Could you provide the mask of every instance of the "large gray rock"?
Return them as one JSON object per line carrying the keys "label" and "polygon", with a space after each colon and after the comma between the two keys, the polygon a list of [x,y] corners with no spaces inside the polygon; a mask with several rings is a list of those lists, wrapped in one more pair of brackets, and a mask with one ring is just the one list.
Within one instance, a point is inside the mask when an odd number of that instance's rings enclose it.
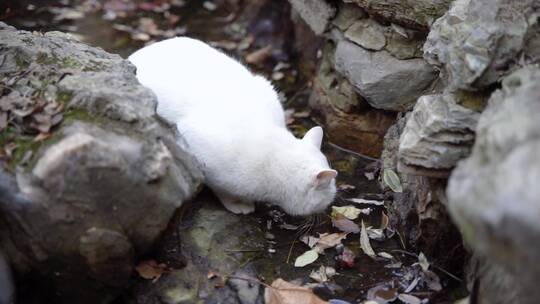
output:
{"label": "large gray rock", "polygon": [[310,106],[321,114],[326,128],[326,133],[332,142],[351,150],[374,157],[379,157],[383,148],[382,140],[387,130],[394,122],[395,114],[371,108],[367,102],[357,93],[353,85],[344,77],[334,72],[334,55],[332,46],[328,44],[324,49],[322,61],[313,83],[313,88],[310,100]]}
{"label": "large gray rock", "polygon": [[334,16],[336,12],[336,8],[324,0],[289,0],[293,9],[295,10],[310,27],[316,35],[322,34],[326,29],[330,21]]}
{"label": "large gray rock", "polygon": [[438,261],[448,267],[461,267],[462,252],[455,250],[455,245],[461,241],[459,233],[452,223],[444,206],[446,201],[445,189],[446,185],[446,180],[404,173],[398,170],[398,153],[400,138],[404,131],[407,121],[412,114],[408,113],[399,118],[396,123],[389,128],[384,138],[384,149],[381,155],[382,172],[386,170],[392,170],[398,174],[403,189],[401,193],[392,192],[382,180],[381,187],[390,193],[394,201],[386,206],[392,227],[396,227],[403,237],[404,242],[420,250],[429,256],[437,257]]}
{"label": "large gray rock", "polygon": [[[33,288],[48,286],[49,302],[90,303],[107,302],[111,295],[126,286],[132,274],[135,260],[148,251],[166,227],[175,210],[198,190],[202,179],[201,172],[174,128],[161,121],[155,114],[156,97],[137,82],[132,65],[118,56],[84,45],[61,33],[34,34],[16,30],[0,22],[0,77],[10,88],[0,91],[0,116],[8,117],[9,125],[5,127],[2,145],[15,145],[15,151],[0,168],[1,245],[20,279],[31,273],[38,285]],[[52,127],[48,121],[64,118],[62,122]],[[36,125],[41,135],[51,133],[42,138],[36,137]]]}
{"label": "large gray rock", "polygon": [[[190,258],[185,267],[174,269],[155,282],[149,281],[141,281],[135,285],[136,303],[146,304],[155,303],[179,304],[190,303],[263,304],[261,285],[257,283],[257,278],[271,273],[275,264],[270,257],[265,257],[267,241],[262,227],[259,220],[253,216],[241,216],[233,214],[222,208],[221,204],[207,192],[203,192],[194,202],[183,218],[177,218],[171,225],[164,235],[164,239],[170,239],[158,250]],[[211,279],[207,278],[210,272],[215,273],[218,277]],[[178,242],[178,233],[181,233],[181,247]],[[171,256],[163,261],[171,260]],[[267,276],[266,280],[271,281]]]}
{"label": "large gray rock", "polygon": [[335,68],[351,82],[360,94],[374,108],[397,111],[404,111],[412,108],[417,98],[428,89],[437,76],[437,72],[422,59],[399,60],[385,51],[373,52],[368,51],[353,43],[342,39],[338,43],[335,55]]}
{"label": "large gray rock", "polygon": [[[486,109],[480,117],[476,131],[477,137],[471,156],[459,164],[453,172],[449,181],[447,192],[449,200],[448,205],[454,220],[462,231],[465,240],[480,257],[500,267],[510,278],[501,281],[512,286],[490,286],[494,293],[486,293],[481,303],[501,303],[506,297],[503,290],[514,289],[517,295],[512,300],[517,303],[537,303],[540,293],[536,283],[540,281],[540,267],[537,262],[540,258],[540,189],[537,184],[540,179],[540,121],[537,116],[540,111],[540,70],[536,67],[526,67],[515,72],[503,79],[502,88],[493,94]],[[499,284],[496,280],[491,284]]]}
{"label": "large gray rock", "polygon": [[443,67],[448,78],[450,89],[462,89],[471,90],[485,88],[497,81],[502,76],[522,61],[537,61],[540,57],[540,49],[531,45],[537,46],[539,42],[537,14],[540,13],[540,6],[537,0],[516,1],[512,0],[457,0],[446,14],[435,22],[424,47],[424,56],[430,63]]}
{"label": "large gray rock", "polygon": [[427,30],[434,21],[445,13],[452,0],[345,0],[345,2],[352,2],[357,4],[371,14],[380,17],[409,28],[423,30]]}
{"label": "large gray rock", "polygon": [[441,94],[439,95],[427,95],[419,98],[408,120],[400,139],[398,155],[400,170],[427,176],[442,177],[447,176],[450,170],[455,166],[457,162],[470,154],[471,147],[474,141],[474,131],[480,114],[456,103],[456,97],[452,94]]}

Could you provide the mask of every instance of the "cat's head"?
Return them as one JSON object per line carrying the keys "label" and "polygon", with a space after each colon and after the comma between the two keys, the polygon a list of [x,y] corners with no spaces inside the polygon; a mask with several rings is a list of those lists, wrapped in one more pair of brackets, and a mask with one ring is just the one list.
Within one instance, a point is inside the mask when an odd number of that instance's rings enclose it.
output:
{"label": "cat's head", "polygon": [[297,143],[293,149],[291,158],[292,160],[289,184],[284,188],[287,188],[286,197],[283,203],[282,208],[288,213],[292,215],[308,215],[322,212],[333,202],[336,192],[335,179],[338,171],[331,169],[325,156],[320,150],[323,137],[323,131],[321,127],[314,127],[307,132],[302,139],[298,139]]}

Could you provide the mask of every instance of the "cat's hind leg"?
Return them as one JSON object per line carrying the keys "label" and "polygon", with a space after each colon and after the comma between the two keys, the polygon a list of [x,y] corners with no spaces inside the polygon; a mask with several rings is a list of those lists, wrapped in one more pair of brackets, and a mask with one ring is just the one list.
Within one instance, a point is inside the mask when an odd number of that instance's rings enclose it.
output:
{"label": "cat's hind leg", "polygon": [[254,202],[247,202],[234,198],[229,195],[221,193],[216,193],[216,195],[226,209],[235,214],[246,214],[253,213],[255,210],[255,206]]}

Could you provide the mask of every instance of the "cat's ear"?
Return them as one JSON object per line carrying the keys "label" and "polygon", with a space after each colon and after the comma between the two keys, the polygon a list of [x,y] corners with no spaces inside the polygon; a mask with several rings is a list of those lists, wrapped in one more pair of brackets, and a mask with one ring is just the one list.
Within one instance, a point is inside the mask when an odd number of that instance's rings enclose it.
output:
{"label": "cat's ear", "polygon": [[312,128],[306,133],[302,139],[304,142],[308,143],[313,145],[320,150],[323,137],[323,131],[321,127],[317,126]]}
{"label": "cat's ear", "polygon": [[337,171],[332,169],[324,169],[319,172],[316,176],[316,183],[315,183],[317,188],[323,188],[328,186],[332,180],[333,179],[337,176]]}

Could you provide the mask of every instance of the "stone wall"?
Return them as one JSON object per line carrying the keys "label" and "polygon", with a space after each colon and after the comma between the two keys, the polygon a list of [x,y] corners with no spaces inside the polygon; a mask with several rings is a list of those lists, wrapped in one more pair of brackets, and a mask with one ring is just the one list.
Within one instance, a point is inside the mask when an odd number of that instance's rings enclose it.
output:
{"label": "stone wall", "polygon": [[539,115],[538,62],[540,58],[539,1],[485,0],[436,0],[414,1],[379,0],[309,1],[289,0],[296,12],[314,32],[326,40],[314,84],[311,106],[320,111],[332,141],[363,154],[381,157],[382,169],[397,172],[403,185],[403,193],[392,193],[391,220],[405,235],[408,242],[420,245],[420,249],[442,259],[449,258],[451,246],[459,246],[460,238],[452,223],[457,225],[481,267],[471,267],[476,299],[480,303],[508,303],[510,295],[520,303],[532,303],[539,297],[528,283],[538,281],[540,270],[532,266],[539,250],[531,244],[537,244],[536,225],[539,221],[540,195],[531,183],[538,182],[536,135],[538,127],[531,117]]}

